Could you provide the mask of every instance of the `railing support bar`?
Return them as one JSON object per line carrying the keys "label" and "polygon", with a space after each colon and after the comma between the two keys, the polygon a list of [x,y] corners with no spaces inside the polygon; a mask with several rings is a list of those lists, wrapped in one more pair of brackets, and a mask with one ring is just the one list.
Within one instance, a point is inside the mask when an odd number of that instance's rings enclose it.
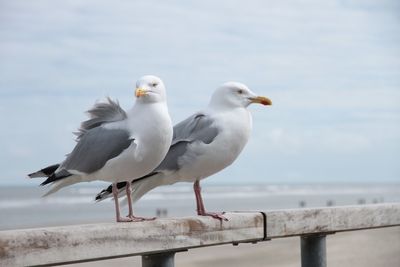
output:
{"label": "railing support bar", "polygon": [[314,234],[316,235],[309,235],[301,236],[301,267],[327,267],[326,254],[326,235]]}
{"label": "railing support bar", "polygon": [[167,252],[165,253],[160,253],[156,254],[144,255],[142,257],[142,267],[174,267],[174,260],[175,252]]}

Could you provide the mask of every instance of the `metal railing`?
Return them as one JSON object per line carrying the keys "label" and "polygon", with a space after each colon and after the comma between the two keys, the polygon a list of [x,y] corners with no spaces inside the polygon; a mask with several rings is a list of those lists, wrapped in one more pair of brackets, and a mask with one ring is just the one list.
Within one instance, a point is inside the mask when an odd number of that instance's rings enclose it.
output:
{"label": "metal railing", "polygon": [[230,220],[221,222],[207,217],[197,217],[175,218],[135,223],[113,223],[78,225],[59,227],[0,231],[0,266],[40,266],[65,264],[142,255],[142,266],[147,267],[152,266],[169,267],[174,266],[174,253],[200,247],[220,245],[224,244],[255,243],[272,239],[296,236],[301,236],[301,258],[302,266],[326,266],[326,246],[325,239],[326,235],[337,232],[395,226],[400,226],[400,203],[395,204],[381,204],[301,209],[227,213],[226,217]]}

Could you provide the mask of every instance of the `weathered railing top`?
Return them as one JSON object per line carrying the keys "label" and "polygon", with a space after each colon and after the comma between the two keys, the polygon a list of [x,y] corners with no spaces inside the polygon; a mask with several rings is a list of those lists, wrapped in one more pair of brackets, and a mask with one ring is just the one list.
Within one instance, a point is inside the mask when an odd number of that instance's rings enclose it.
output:
{"label": "weathered railing top", "polygon": [[270,239],[319,233],[325,233],[365,229],[400,225],[400,203],[396,204],[384,204],[287,210],[244,212],[234,212],[225,214],[229,221],[225,222],[205,217],[191,217],[183,218],[159,219],[152,221],[133,223],[115,223],[95,224],[16,230],[0,231],[0,266],[52,265],[138,255],[142,255],[168,251],[176,251],[199,247],[231,243],[256,242]]}

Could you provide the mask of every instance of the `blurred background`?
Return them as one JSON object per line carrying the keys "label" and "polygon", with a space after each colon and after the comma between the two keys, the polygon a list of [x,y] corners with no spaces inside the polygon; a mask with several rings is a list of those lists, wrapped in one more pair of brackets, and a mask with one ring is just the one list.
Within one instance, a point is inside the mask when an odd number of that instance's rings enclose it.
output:
{"label": "blurred background", "polygon": [[[204,196],[208,210],[253,210],[391,202],[400,202],[400,2],[396,0],[322,1],[107,1],[101,0],[77,1],[12,1],[0,0],[0,229],[7,229],[114,220],[112,202],[93,203],[94,195],[107,184],[101,182],[71,187],[48,198],[40,198],[47,189],[38,187],[40,180],[26,180],[26,174],[48,165],[62,161],[75,145],[73,133],[86,118],[85,112],[97,101],[109,96],[117,99],[126,110],[134,104],[134,83],[141,75],[152,74],[162,77],[167,87],[169,108],[174,124],[207,105],[214,88],[227,81],[241,81],[257,93],[271,98],[274,104],[271,108],[251,106],[254,125],[251,139],[239,159],[230,167],[203,182]],[[157,189],[144,197],[136,206],[138,215],[179,216],[195,215],[195,204],[191,185],[181,184]]]}
{"label": "blurred background", "polygon": [[[398,1],[225,1],[196,3],[184,1],[69,1],[57,2],[45,1],[0,1],[0,116],[1,120],[0,181],[2,188],[13,186],[37,186],[41,181],[25,179],[26,174],[53,163],[60,162],[72,149],[75,143],[72,133],[86,117],[84,111],[107,96],[118,99],[124,108],[130,108],[134,101],[134,86],[136,79],[145,74],[154,74],[162,77],[167,87],[170,112],[175,123],[206,106],[214,89],[223,82],[232,80],[245,83],[256,93],[270,97],[274,104],[271,108],[250,106],[254,121],[254,129],[249,143],[233,166],[205,181],[205,187],[219,185],[216,191],[223,191],[222,185],[234,186],[238,193],[248,192],[249,198],[260,183],[268,186],[261,193],[288,191],[307,194],[361,193],[352,202],[385,201],[385,193],[376,192],[376,183],[395,196],[399,192],[400,172],[400,5]],[[42,189],[29,189],[23,195],[18,188],[2,200],[1,208],[52,201],[34,197],[29,201],[6,203],[18,194],[26,199],[28,193],[43,193]],[[105,183],[95,183],[93,191],[86,189],[87,195],[82,196],[79,189],[73,189],[81,198],[73,197],[72,204],[79,200],[92,206],[91,198]],[[320,202],[341,203],[343,199],[323,198]],[[308,202],[299,197],[292,202],[305,206]],[[375,195],[363,200],[362,193],[370,193],[373,188]],[[162,189],[176,193],[177,187]],[[191,189],[182,185],[188,193]],[[333,183],[337,190],[332,190]]]}
{"label": "blurred background", "polygon": [[170,112],[175,123],[207,105],[212,91],[223,82],[233,80],[245,83],[256,93],[270,97],[275,105],[270,108],[251,106],[254,123],[251,141],[232,167],[210,179],[209,183],[258,183],[400,182],[400,176],[400,4],[397,0],[389,1],[203,1],[197,4],[190,1],[61,1],[0,1],[0,88],[1,148],[0,153],[1,185],[35,183],[24,179],[26,174],[43,166],[63,160],[65,154],[71,151],[75,143],[72,133],[86,117],[84,111],[107,96],[118,99],[125,109],[133,106],[135,81],[142,75],[153,74],[160,76],[167,86]]}

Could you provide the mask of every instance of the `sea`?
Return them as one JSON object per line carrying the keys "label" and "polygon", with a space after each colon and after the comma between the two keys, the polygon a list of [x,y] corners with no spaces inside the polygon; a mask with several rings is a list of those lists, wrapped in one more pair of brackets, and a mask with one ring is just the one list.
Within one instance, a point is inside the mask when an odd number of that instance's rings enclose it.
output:
{"label": "sea", "polygon": [[[400,202],[400,184],[262,184],[206,184],[202,186],[206,209],[210,211],[261,211],[268,210],[349,205],[363,205],[367,204]],[[0,230],[43,227],[87,223],[114,222],[114,205],[111,198],[101,202],[95,202],[94,197],[105,185],[78,185],[66,188],[48,197],[41,197],[46,192],[46,188],[34,186],[0,186]],[[176,184],[176,185],[160,187],[150,192],[134,205],[136,215],[151,217],[182,217],[195,215],[195,200],[192,185],[188,184]],[[126,205],[121,207],[126,214]]]}

